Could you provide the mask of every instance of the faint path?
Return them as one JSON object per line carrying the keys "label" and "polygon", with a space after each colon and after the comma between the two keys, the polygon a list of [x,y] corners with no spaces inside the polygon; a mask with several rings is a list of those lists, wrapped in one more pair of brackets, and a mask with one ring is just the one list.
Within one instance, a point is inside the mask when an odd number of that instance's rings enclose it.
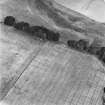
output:
{"label": "faint path", "polygon": [[5,91],[6,88],[3,89],[2,93],[1,97],[2,96],[0,99],[0,100],[4,100],[2,99],[7,95],[10,90],[15,84],[22,75],[27,68],[33,60],[34,58],[35,60],[35,58],[40,51],[43,45],[41,43],[41,47],[37,49],[35,48],[32,53],[30,53],[29,57],[28,57],[20,67],[21,68],[17,68],[22,71],[20,72],[19,73],[15,78],[15,79],[9,87],[7,86],[5,86],[9,88]]}

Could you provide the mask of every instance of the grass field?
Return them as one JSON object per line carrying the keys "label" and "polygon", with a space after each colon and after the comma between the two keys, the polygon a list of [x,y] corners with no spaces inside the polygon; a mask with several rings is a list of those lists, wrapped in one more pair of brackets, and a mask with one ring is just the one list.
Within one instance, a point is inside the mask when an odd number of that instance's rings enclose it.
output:
{"label": "grass field", "polygon": [[[68,39],[79,39],[79,35],[85,36],[80,33],[72,31],[68,32],[62,29],[60,43],[53,43],[51,42],[38,40],[25,33],[19,32],[12,28],[4,26],[0,23],[0,105],[102,105],[102,95],[103,91],[102,90],[105,84],[105,70],[100,61],[97,60],[94,56],[75,51],[75,50],[71,49],[65,44]],[[52,27],[53,24],[47,25],[38,15],[36,11],[34,16],[27,13],[26,5],[23,5],[24,1],[20,6],[20,0],[16,0],[17,3],[11,1],[8,5],[2,5],[2,16],[9,15],[14,15],[19,21],[23,20],[29,22],[31,25],[42,24],[53,30]],[[93,24],[90,29],[95,27],[96,31],[98,29],[104,33],[104,26],[100,25],[96,26]],[[92,35],[96,36],[100,34],[91,33],[87,35],[92,39]],[[86,22],[94,22],[93,20],[89,20],[89,18],[85,18]],[[72,14],[73,10],[69,13]],[[74,17],[76,13],[74,11]],[[103,41],[105,39],[102,37]],[[78,12],[76,16],[79,14]]]}
{"label": "grass field", "polygon": [[15,34],[17,33],[10,32],[6,34],[6,30],[8,31],[10,29],[6,29],[4,33],[2,31],[2,35],[0,39],[1,47],[2,51],[0,55],[1,64],[0,75],[0,84],[1,82],[0,90],[0,94],[1,102],[7,103],[9,105],[101,105],[101,103],[102,89],[105,83],[104,76],[105,78],[104,70],[99,63],[99,61],[93,57],[89,55],[83,54],[79,52],[72,50],[65,45],[60,43],[61,44],[52,43],[48,42],[44,42],[37,40],[32,39],[31,37],[27,35],[25,36],[19,33]]}

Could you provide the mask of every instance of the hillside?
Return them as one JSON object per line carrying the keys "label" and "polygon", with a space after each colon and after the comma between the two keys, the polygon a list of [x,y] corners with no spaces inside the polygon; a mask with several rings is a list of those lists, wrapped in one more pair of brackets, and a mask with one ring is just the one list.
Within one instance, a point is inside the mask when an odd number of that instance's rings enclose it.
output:
{"label": "hillside", "polygon": [[[18,21],[23,20],[28,22],[32,25],[43,25],[51,29],[60,33],[61,34],[60,43],[54,43],[47,41],[46,42],[35,39],[28,34],[15,30],[11,27],[8,27],[2,24],[0,25],[1,29],[0,36],[0,102],[8,105],[101,105],[102,101],[101,99],[102,94],[102,90],[105,82],[105,74],[104,67],[98,59],[91,55],[82,53],[69,48],[66,44],[67,39],[74,39],[76,40],[81,38],[85,38],[91,41],[95,40],[96,38],[104,44],[104,32],[105,32],[103,24],[95,21],[83,15],[72,10],[67,10],[63,7],[61,12],[61,5],[58,5],[55,1],[53,5],[45,1],[45,2],[40,1],[33,5],[33,0],[29,5],[29,1],[24,1],[22,2],[18,0],[17,1],[13,0],[1,5],[2,11],[2,15],[1,19],[3,20],[3,17],[7,15],[11,15],[15,16]],[[84,27],[80,27],[79,23],[82,23]],[[83,29],[83,31],[76,31],[76,29]],[[45,3],[42,6],[41,3]],[[55,16],[57,17],[52,17]]]}

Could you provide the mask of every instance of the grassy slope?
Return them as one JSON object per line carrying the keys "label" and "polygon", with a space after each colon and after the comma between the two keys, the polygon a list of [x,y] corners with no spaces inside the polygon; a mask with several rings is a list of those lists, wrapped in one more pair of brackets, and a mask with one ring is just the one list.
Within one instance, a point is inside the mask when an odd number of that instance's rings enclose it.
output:
{"label": "grassy slope", "polygon": [[[51,103],[58,103],[61,101],[63,104],[67,98],[68,94],[70,96],[71,94],[71,97],[68,97],[69,102],[71,102],[75,103],[75,100],[80,94],[75,90],[79,89],[79,92],[83,91],[84,93],[88,91],[88,89],[89,89],[95,86],[97,81],[92,81],[95,79],[94,76],[95,73],[99,74],[98,73],[96,65],[98,65],[98,61],[94,60],[93,57],[74,51],[70,49],[66,46],[62,44],[58,45],[59,44],[49,43],[50,42],[45,43],[38,41],[34,40],[29,36],[20,32],[17,32],[10,28],[3,26],[1,26],[2,33],[0,35],[0,42],[2,45],[2,51],[0,57],[2,61],[0,72],[1,76],[0,81],[1,84],[0,91],[1,92],[0,97],[2,100],[4,97],[4,102],[11,103],[9,104],[13,103],[13,105],[19,104],[20,105],[25,105],[34,103],[38,102],[38,104],[37,105],[40,103]],[[18,9],[18,2],[15,3],[11,2],[7,5],[2,5],[2,7],[5,11],[4,13],[3,11],[3,16],[7,15],[14,15],[20,20],[24,19],[29,22],[32,23],[38,21],[38,24],[46,24],[39,20],[37,16],[33,18],[31,15],[27,14],[27,11],[25,10],[19,5],[22,8]],[[102,68],[100,69],[100,64],[98,67],[99,70],[103,70]],[[102,79],[104,78],[100,76],[101,80]],[[12,90],[9,92],[10,88]],[[72,101],[72,97],[73,98],[74,101]],[[81,94],[82,95],[85,97],[85,95]],[[74,99],[72,96],[74,96],[75,95]],[[66,34],[61,34],[64,35]],[[6,97],[4,96],[7,95]]]}

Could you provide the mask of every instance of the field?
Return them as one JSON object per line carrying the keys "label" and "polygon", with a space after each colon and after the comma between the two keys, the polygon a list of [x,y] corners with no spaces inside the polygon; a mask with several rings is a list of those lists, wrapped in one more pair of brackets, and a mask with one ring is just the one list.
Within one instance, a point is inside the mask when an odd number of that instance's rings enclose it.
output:
{"label": "field", "polygon": [[105,76],[104,69],[101,64],[95,57],[77,52],[69,48],[65,45],[60,43],[60,44],[53,43],[49,42],[45,42],[34,39],[27,35],[26,36],[18,32],[17,34],[12,32],[6,33],[6,31],[11,30],[10,28],[6,29],[4,27],[5,31],[5,33],[2,32],[2,35],[0,39],[0,43],[1,47],[0,47],[2,51],[0,55],[1,64],[0,75],[0,85],[1,83],[0,90],[0,96],[1,102],[7,103],[9,105],[101,105],[102,101],[101,99],[102,97],[102,90],[105,83],[105,79],[104,78]]}
{"label": "field", "polygon": [[[103,88],[105,84],[105,68],[98,59],[94,56],[82,53],[69,48],[66,44],[68,39],[76,39],[85,38],[89,40],[94,40],[99,37],[100,41],[104,43],[105,35],[105,27],[104,25],[78,13],[71,10],[64,16],[66,17],[60,16],[66,13],[61,6],[63,12],[56,8],[50,9],[50,6],[44,6],[40,4],[45,11],[40,11],[42,14],[36,13],[39,11],[34,11],[37,8],[33,8],[34,13],[35,14],[31,13],[28,6],[25,5],[27,4],[26,0],[14,0],[5,5],[0,6],[1,9],[0,14],[2,15],[1,20],[2,20],[4,16],[8,15],[12,15],[16,17],[19,22],[23,20],[28,22],[32,25],[43,25],[53,30],[57,31],[58,28],[61,35],[59,43],[54,43],[52,42],[39,40],[25,33],[17,31],[11,27],[7,27],[0,23],[0,104],[3,105],[103,105],[102,100],[103,92]],[[78,28],[84,30],[83,32],[79,32]],[[55,23],[57,25],[55,29],[54,28]],[[59,10],[58,13],[54,9]],[[42,19],[44,18],[47,22]],[[65,21],[65,19],[68,20],[69,21]],[[29,5],[33,4],[33,2]],[[81,23],[85,23],[81,25]],[[60,9],[59,5],[58,6]],[[61,15],[56,15],[59,14]],[[74,21],[76,22],[71,22]],[[43,18],[42,17],[43,14]]]}

